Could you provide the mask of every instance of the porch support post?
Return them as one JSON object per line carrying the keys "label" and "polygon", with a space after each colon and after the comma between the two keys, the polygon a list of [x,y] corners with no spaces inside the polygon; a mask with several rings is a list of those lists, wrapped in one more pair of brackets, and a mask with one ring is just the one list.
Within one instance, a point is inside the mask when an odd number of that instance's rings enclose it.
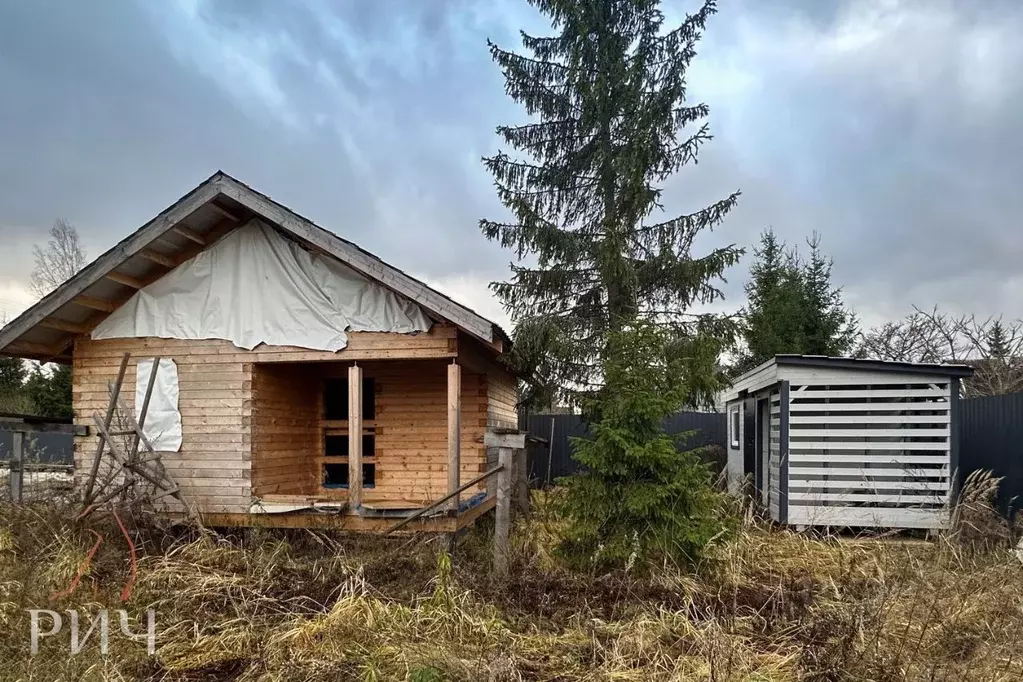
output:
{"label": "porch support post", "polygon": [[348,496],[349,508],[353,510],[357,509],[361,506],[362,496],[362,438],[363,424],[362,401],[362,368],[354,364],[349,368],[348,379],[348,459],[349,475]]}
{"label": "porch support post", "polygon": [[12,451],[9,472],[9,484],[11,501],[16,504],[22,502],[24,477],[24,453],[23,449],[25,433],[15,429],[12,433]]}
{"label": "porch support post", "polygon": [[958,502],[958,497],[964,481],[964,472],[960,471],[959,457],[961,408],[960,399],[960,380],[957,376],[949,379],[949,469],[947,474],[949,490],[947,506],[950,514]]}
{"label": "porch support post", "polygon": [[516,459],[525,457],[525,447],[526,433],[511,429],[488,429],[484,437],[484,446],[488,448],[498,448],[499,468],[497,484],[494,541],[493,554],[495,579],[506,580],[508,573],[509,543],[511,525],[512,489],[516,471]]}
{"label": "porch support post", "polygon": [[514,458],[515,450],[509,447],[500,447],[498,450],[501,469],[498,474],[497,483],[493,559],[494,575],[499,580],[505,580],[508,575],[509,544],[511,521],[511,510],[512,482],[514,474]]}
{"label": "porch support post", "polygon": [[[448,482],[447,490],[449,494],[457,491],[460,485],[460,423],[461,401],[461,383],[460,366],[453,361],[448,367],[447,374],[447,434],[448,456],[447,464]],[[456,493],[448,504],[449,510],[458,513],[460,495]]]}

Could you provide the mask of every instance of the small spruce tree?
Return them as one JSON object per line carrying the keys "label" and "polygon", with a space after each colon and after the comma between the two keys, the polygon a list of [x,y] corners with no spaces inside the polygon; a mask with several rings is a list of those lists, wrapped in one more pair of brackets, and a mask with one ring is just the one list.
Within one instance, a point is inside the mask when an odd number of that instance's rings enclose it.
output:
{"label": "small spruce tree", "polygon": [[732,371],[736,374],[741,374],[779,353],[796,352],[804,347],[803,310],[803,287],[797,255],[778,239],[771,228],[762,233],[759,246],[754,247],[754,260],[750,267],[750,275],[745,287],[748,302],[743,327],[744,350]]}
{"label": "small spruce tree", "polygon": [[574,457],[587,471],[561,480],[566,489],[560,508],[570,522],[558,553],[577,568],[607,569],[635,565],[639,568],[664,560],[683,565],[696,561],[708,543],[723,530],[719,508],[720,494],[712,490],[710,467],[701,461],[698,450],[678,452],[677,441],[693,434],[667,435],[663,428],[664,416],[677,411],[691,399],[693,369],[716,361],[720,347],[708,339],[698,339],[678,348],[657,326],[641,322],[627,329],[611,332],[606,377],[608,387],[592,407],[600,416],[592,425],[592,438],[573,438]]}
{"label": "small spruce tree", "polygon": [[992,323],[985,337],[985,341],[987,348],[987,356],[992,359],[1003,360],[1009,358],[1010,354],[1008,348],[1008,339],[1003,325],[1000,319],[995,319]]}
{"label": "small spruce tree", "polygon": [[804,354],[835,356],[845,356],[851,354],[858,335],[856,316],[844,306],[840,289],[832,284],[833,259],[822,254],[820,248],[821,236],[816,231],[807,242],[810,249],[810,257],[801,270],[804,297],[803,330]]}

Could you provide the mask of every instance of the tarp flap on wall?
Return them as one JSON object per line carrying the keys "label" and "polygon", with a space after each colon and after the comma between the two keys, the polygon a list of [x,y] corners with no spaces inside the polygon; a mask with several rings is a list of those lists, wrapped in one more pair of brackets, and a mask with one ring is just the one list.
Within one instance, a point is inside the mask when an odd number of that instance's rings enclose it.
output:
{"label": "tarp flap on wall", "polygon": [[240,348],[251,349],[260,344],[294,346],[335,352],[347,346],[346,330],[407,333],[428,331],[432,323],[419,306],[328,256],[311,253],[264,224],[253,220],[137,293],[128,302],[105,319],[92,331],[92,339],[155,337],[181,339],[227,339]]}
{"label": "tarp flap on wall", "polygon": [[[169,451],[176,452],[180,450],[182,438],[181,415],[178,408],[179,394],[178,375],[175,362],[167,358],[161,358],[142,431],[156,451]],[[138,360],[136,373],[135,416],[140,418],[154,363],[154,358]]]}

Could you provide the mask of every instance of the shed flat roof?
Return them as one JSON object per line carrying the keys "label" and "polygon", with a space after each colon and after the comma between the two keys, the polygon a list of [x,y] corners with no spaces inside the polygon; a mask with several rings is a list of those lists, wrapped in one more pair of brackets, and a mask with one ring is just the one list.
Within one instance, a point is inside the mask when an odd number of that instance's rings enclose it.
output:
{"label": "shed flat roof", "polygon": [[790,354],[776,355],[772,361],[781,366],[799,366],[822,367],[837,369],[884,371],[901,373],[937,375],[956,377],[970,377],[974,371],[972,367],[963,364],[921,363],[854,358]]}
{"label": "shed flat roof", "polygon": [[919,363],[841,357],[789,354],[780,354],[734,379],[730,387],[721,393],[718,399],[723,403],[739,398],[742,394],[762,389],[786,378],[785,373],[786,368],[826,369],[853,372],[864,372],[961,378],[972,376],[974,372],[973,368],[964,364]]}

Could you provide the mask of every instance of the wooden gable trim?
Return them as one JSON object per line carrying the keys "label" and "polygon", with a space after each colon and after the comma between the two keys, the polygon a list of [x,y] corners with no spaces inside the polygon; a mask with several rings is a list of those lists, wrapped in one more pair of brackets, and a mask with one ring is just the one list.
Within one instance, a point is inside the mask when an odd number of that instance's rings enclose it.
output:
{"label": "wooden gable trim", "polygon": [[123,281],[126,276],[121,273],[114,273],[115,269],[129,258],[137,254],[170,229],[215,197],[218,192],[218,185],[215,181],[219,174],[209,179],[183,198],[157,216],[137,231],[88,265],[72,278],[52,292],[0,331],[0,350],[11,352],[10,344],[66,304],[70,303],[86,289],[104,277]]}
{"label": "wooden gable trim", "polygon": [[323,229],[232,178],[224,177],[218,182],[222,192],[255,213],[261,215],[300,239],[331,255],[369,278],[377,281],[421,306],[434,315],[450,321],[481,340],[491,344],[494,339],[494,328],[491,322],[474,313],[352,244]]}
{"label": "wooden gable trim", "polygon": [[[84,290],[104,278],[138,290],[159,279],[172,269],[211,246],[241,223],[240,217],[214,200],[222,194],[275,225],[307,245],[326,253],[371,279],[418,304],[433,317],[451,322],[498,352],[502,351],[501,334],[493,323],[347,241],[327,231],[224,173],[219,171],[195,189],[86,267],[0,331],[0,352],[15,353],[24,346],[13,343],[38,324],[75,333],[94,327],[102,318],[128,300],[108,301],[83,294]],[[72,303],[102,312],[73,330],[65,326],[57,327],[52,316],[65,305]],[[199,234],[180,223],[204,205],[210,206],[225,218],[210,233]],[[178,254],[163,254],[148,247],[171,230],[194,242],[193,247]],[[167,268],[141,279],[116,270],[133,256],[143,257]],[[73,339],[67,338],[55,346],[65,348]]]}

